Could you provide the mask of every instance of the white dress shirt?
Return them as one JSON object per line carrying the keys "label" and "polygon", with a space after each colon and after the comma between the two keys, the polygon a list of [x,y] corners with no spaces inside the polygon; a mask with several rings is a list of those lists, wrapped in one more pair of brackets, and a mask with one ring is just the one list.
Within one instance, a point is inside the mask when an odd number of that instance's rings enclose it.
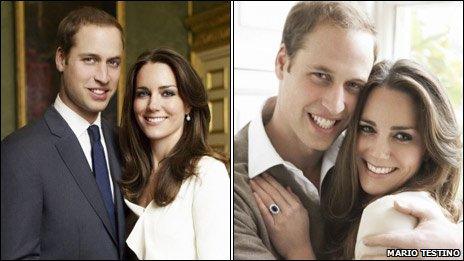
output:
{"label": "white dress shirt", "polygon": [[104,137],[101,126],[101,113],[99,113],[97,118],[94,123],[91,124],[86,120],[71,109],[60,99],[58,94],[54,104],[55,108],[58,112],[64,119],[71,129],[76,136],[82,148],[90,168],[93,172],[91,151],[91,147],[90,138],[88,134],[87,129],[93,124],[97,125],[99,129],[100,133],[102,146],[104,151],[109,178],[110,183],[113,202],[114,202],[114,191],[109,162],[108,154]]}
{"label": "white dress shirt", "polygon": [[176,197],[169,205],[162,207],[158,206],[153,200],[144,208],[125,199],[127,205],[139,218],[126,241],[129,246],[139,259],[195,259],[230,260],[230,180],[225,164],[209,156],[203,156],[198,163],[197,170],[197,175],[184,180]]}
{"label": "white dress shirt", "polygon": [[[296,181],[307,194],[320,199],[320,196],[317,188],[304,176],[303,171],[299,169],[292,163],[284,160],[277,152],[269,139],[265,130],[263,117],[261,112],[260,116],[250,122],[248,133],[248,168],[249,178],[251,179],[260,174],[273,167],[281,164],[287,168],[289,172],[294,175]],[[321,167],[319,188],[320,188],[323,180],[327,173],[335,164],[335,163],[339,149],[345,136],[345,132],[343,132],[334,142],[324,154]]]}

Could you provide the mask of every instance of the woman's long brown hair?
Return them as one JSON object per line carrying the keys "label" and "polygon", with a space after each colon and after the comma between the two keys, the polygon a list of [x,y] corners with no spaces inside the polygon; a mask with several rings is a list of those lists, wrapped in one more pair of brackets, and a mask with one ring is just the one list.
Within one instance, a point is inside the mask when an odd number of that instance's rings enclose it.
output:
{"label": "woman's long brown hair", "polygon": [[327,249],[332,258],[353,259],[357,232],[363,208],[374,199],[369,200],[359,183],[356,156],[357,158],[356,148],[360,118],[370,94],[375,88],[388,88],[401,91],[412,97],[416,104],[418,129],[425,145],[425,153],[422,164],[417,173],[413,176],[400,188],[388,194],[392,194],[404,191],[427,191],[445,211],[447,216],[456,223],[459,215],[455,202],[461,171],[460,166],[462,161],[460,135],[454,112],[445,91],[441,86],[437,79],[416,63],[409,60],[400,60],[392,64],[386,61],[380,62],[373,67],[368,82],[360,93],[353,117],[350,122],[333,171],[324,182],[321,199],[323,214],[328,222],[326,227],[328,239]]}
{"label": "woman's long brown hair", "polygon": [[202,156],[209,155],[226,163],[225,157],[213,151],[206,141],[209,127],[210,115],[206,91],[199,76],[184,58],[172,50],[161,48],[148,51],[140,55],[130,71],[127,81],[119,139],[123,164],[123,173],[120,185],[125,197],[132,202],[137,202],[147,184],[153,169],[152,153],[149,140],[138,125],[133,109],[137,76],[142,67],[148,63],[162,63],[168,65],[174,74],[179,94],[183,102],[191,108],[190,116],[192,120],[184,122],[182,136],[166,157],[159,162],[159,167],[156,171],[157,180],[153,193],[155,203],[160,206],[166,206],[174,200],[184,180],[196,174],[196,165]]}

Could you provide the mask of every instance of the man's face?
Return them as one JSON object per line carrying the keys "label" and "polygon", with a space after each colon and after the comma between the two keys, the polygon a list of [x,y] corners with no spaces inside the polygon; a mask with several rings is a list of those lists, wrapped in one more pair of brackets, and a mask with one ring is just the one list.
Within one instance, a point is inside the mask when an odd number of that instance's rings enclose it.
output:
{"label": "man's face", "polygon": [[58,49],[56,53],[56,62],[57,68],[62,74],[62,82],[60,92],[60,97],[71,109],[90,122],[93,122],[99,113],[105,109],[116,90],[120,73],[120,65],[123,47],[119,30],[115,27],[107,26],[86,25],[81,27],[74,36],[75,44],[70,50],[66,58],[61,49]]}
{"label": "man's face", "polygon": [[[334,140],[346,127],[354,110],[359,91],[367,80],[374,61],[374,39],[372,35],[366,32],[341,29],[337,26],[325,25],[318,25],[315,30],[306,36],[303,46],[294,56],[291,62],[286,54],[285,46],[281,48],[276,58],[276,73],[280,81],[276,113],[282,115],[279,119],[288,127],[288,133],[311,149],[322,151],[327,150]],[[290,70],[287,70],[291,63]]]}

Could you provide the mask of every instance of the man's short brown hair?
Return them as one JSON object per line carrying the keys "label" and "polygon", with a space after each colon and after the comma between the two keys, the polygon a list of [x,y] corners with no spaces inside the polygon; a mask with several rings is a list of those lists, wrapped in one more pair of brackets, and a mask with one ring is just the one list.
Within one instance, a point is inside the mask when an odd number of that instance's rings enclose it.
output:
{"label": "man's short brown hair", "polygon": [[74,36],[82,26],[87,25],[110,26],[114,26],[120,31],[121,35],[121,40],[124,47],[124,41],[123,30],[121,26],[117,20],[112,16],[106,12],[102,10],[92,7],[83,7],[72,11],[60,22],[57,33],[57,47],[61,48],[64,54],[67,56],[70,50],[75,44]]}
{"label": "man's short brown hair", "polygon": [[[375,37],[376,32],[373,24],[367,15],[352,5],[340,2],[310,1],[312,2],[300,2],[291,9],[287,17],[284,28],[282,38],[282,42],[291,61],[299,49],[300,50],[303,46],[305,36],[312,32],[316,26],[323,23],[335,25],[345,29],[364,31],[370,33]],[[374,62],[377,57],[377,44],[375,40],[374,53]]]}

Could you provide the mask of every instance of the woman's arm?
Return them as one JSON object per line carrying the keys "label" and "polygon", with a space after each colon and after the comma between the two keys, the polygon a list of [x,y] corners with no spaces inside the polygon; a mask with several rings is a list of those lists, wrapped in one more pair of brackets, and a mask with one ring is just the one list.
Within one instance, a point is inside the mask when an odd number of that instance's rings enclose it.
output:
{"label": "woman's arm", "polygon": [[[309,219],[307,211],[303,206],[299,198],[288,187],[287,190],[268,174],[263,174],[249,181],[259,208],[264,220],[272,243],[281,256],[287,259],[316,259],[310,242],[309,223]],[[270,208],[272,204],[278,205],[278,212],[271,213]]]}
{"label": "woman's arm", "polygon": [[364,237],[372,235],[388,233],[395,230],[411,231],[417,224],[417,220],[410,216],[401,213],[395,210],[394,207],[395,195],[387,195],[376,200],[370,203],[363,211],[359,226],[355,248],[355,259],[369,259],[374,256],[378,256],[386,258],[386,254],[387,248],[379,246],[371,247],[364,245],[363,241]]}

